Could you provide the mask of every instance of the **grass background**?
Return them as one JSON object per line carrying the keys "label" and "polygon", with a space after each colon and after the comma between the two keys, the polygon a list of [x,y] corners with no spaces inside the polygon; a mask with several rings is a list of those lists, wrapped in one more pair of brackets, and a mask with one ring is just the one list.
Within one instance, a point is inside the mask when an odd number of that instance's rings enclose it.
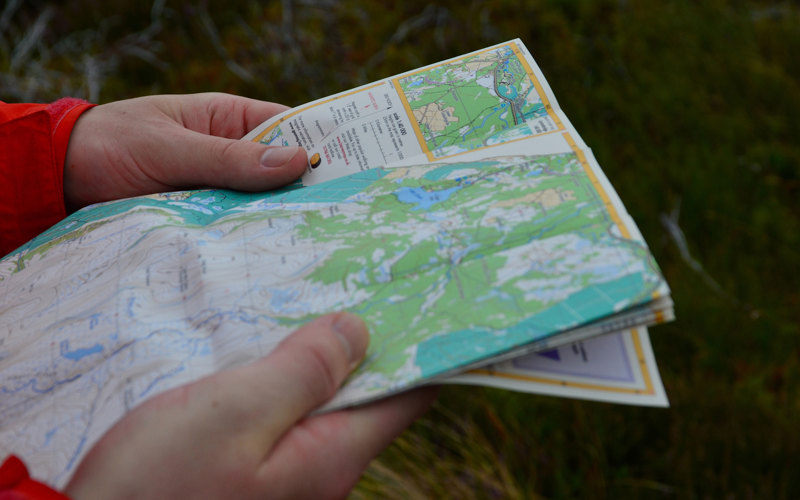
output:
{"label": "grass background", "polygon": [[0,99],[7,101],[48,101],[67,94],[103,102],[146,94],[222,91],[293,105],[520,36],[539,63],[567,115],[589,145],[641,229],[672,287],[678,320],[651,330],[653,346],[672,405],[668,410],[584,402],[476,388],[446,387],[437,406],[373,463],[354,492],[353,497],[530,498],[798,498],[800,488],[800,338],[800,10],[788,2],[712,0],[702,2],[641,0],[452,1],[436,3],[415,0],[382,2],[315,0],[164,1],[82,0],[60,2],[8,0],[0,10]]}

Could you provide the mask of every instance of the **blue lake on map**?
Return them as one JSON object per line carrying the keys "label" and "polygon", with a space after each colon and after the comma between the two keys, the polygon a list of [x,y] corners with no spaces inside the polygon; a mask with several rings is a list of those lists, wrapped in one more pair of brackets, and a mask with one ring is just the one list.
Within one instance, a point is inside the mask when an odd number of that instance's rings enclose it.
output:
{"label": "blue lake on map", "polygon": [[103,348],[101,344],[97,343],[90,347],[70,350],[69,345],[69,341],[65,340],[60,342],[60,355],[65,358],[75,361],[78,361],[87,356],[94,354],[98,354],[103,352]]}
{"label": "blue lake on map", "polygon": [[403,187],[395,191],[398,200],[404,203],[415,204],[414,210],[427,210],[437,203],[445,201],[454,193],[461,189],[464,186],[455,186],[455,187],[438,191],[428,191],[420,187]]}
{"label": "blue lake on map", "polygon": [[516,87],[499,84],[501,85],[497,85],[497,90],[499,95],[504,98],[509,99],[515,99],[518,95]]}

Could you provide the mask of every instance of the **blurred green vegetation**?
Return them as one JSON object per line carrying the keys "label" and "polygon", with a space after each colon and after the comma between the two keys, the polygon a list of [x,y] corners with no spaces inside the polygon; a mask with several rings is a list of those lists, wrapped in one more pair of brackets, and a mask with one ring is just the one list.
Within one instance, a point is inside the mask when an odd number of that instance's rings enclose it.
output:
{"label": "blurred green vegetation", "polygon": [[800,496],[800,337],[800,10],[788,2],[713,0],[703,2],[642,0],[451,1],[436,3],[415,0],[383,2],[317,0],[261,2],[251,0],[138,2],[120,0],[28,1],[9,0],[0,13],[0,100],[49,100],[68,94],[103,102],[146,94],[222,91],[293,105],[516,37],[522,38],[540,65],[567,115],[588,143],[642,231],[673,289],[678,321],[651,329],[652,341],[672,405],[668,410],[625,407],[462,387],[444,388],[439,405],[374,462],[354,493],[355,497],[795,498]]}

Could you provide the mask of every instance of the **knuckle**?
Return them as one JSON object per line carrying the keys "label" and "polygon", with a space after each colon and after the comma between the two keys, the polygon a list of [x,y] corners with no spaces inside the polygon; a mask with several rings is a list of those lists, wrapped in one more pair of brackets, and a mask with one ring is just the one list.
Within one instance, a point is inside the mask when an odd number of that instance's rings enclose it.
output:
{"label": "knuckle", "polygon": [[331,398],[336,392],[340,384],[340,370],[337,362],[336,351],[330,345],[318,342],[310,343],[305,346],[305,355],[302,362],[306,364],[306,369],[309,376],[303,379],[305,390],[315,401],[322,402]]}
{"label": "knuckle", "polygon": [[228,100],[230,96],[226,94],[218,92],[205,92],[207,110],[211,112],[215,112],[219,110]]}
{"label": "knuckle", "polygon": [[224,140],[218,140],[213,147],[213,153],[215,161],[219,166],[219,167],[224,169],[230,166],[232,163],[231,159],[235,157],[237,145],[236,141]]}
{"label": "knuckle", "polygon": [[225,127],[228,121],[228,115],[230,111],[232,95],[216,92],[210,92],[204,94],[205,109],[204,110],[208,122],[206,126],[208,133],[215,135],[225,135]]}

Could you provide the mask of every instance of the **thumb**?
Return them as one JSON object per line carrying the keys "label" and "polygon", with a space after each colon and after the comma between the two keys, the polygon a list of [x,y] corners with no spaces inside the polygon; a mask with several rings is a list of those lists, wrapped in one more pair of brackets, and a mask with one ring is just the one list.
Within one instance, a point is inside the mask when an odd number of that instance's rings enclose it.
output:
{"label": "thumb", "polygon": [[[179,185],[195,185],[199,183],[211,187],[218,187],[249,191],[262,191],[286,185],[301,176],[307,165],[307,155],[301,147],[281,147],[267,146],[255,142],[224,138],[184,129],[184,136],[182,151],[172,150],[180,157],[174,169],[177,177],[173,183]],[[178,141],[171,140],[172,148]]]}
{"label": "thumb", "polygon": [[343,312],[320,317],[302,327],[286,338],[265,359],[233,370],[217,381],[224,392],[221,398],[225,401],[223,406],[236,413],[252,417],[235,419],[246,423],[255,440],[262,442],[266,449],[293,424],[324,403],[334,395],[346,377],[365,354],[369,340],[369,334],[366,325],[358,316]]}

